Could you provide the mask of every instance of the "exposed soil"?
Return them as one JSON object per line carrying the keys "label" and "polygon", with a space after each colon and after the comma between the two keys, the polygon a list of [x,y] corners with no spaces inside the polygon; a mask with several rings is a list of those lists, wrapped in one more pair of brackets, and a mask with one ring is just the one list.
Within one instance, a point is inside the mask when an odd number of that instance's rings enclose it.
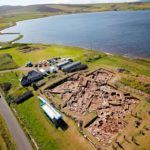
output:
{"label": "exposed soil", "polygon": [[27,46],[19,48],[19,51],[23,53],[28,53],[33,51],[42,50],[43,48],[36,47],[32,47]]}
{"label": "exposed soil", "polygon": [[108,81],[114,76],[113,73],[103,69],[100,69],[87,75],[81,74],[75,74],[72,76],[68,78],[61,84],[51,89],[46,90],[45,92],[48,97],[52,97],[54,95],[59,95],[62,100],[62,108],[71,112],[70,115],[74,117],[75,116],[79,116],[80,120],[84,114],[88,112],[88,113],[97,111],[96,112],[98,116],[98,118],[87,127],[87,130],[100,142],[104,144],[106,144],[110,143],[115,135],[126,126],[126,121],[125,123],[124,118],[131,109],[131,105],[136,103],[139,101],[138,100],[127,93],[123,93],[123,92],[108,85]]}

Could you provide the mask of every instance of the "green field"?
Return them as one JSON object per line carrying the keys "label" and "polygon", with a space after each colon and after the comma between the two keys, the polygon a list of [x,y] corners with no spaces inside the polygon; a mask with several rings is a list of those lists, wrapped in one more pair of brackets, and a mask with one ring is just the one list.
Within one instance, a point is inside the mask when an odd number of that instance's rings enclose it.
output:
{"label": "green field", "polygon": [[15,62],[16,62],[18,66],[22,66],[25,65],[26,62],[31,61],[35,63],[39,61],[40,61],[54,57],[60,56],[63,57],[72,57],[74,59],[78,59],[83,57],[85,51],[81,51],[81,49],[79,48],[68,47],[62,46],[58,46],[52,45],[48,46],[40,45],[29,45],[32,47],[37,47],[41,49],[41,50],[34,51],[26,53],[22,53],[18,48],[12,48],[0,51],[0,54],[4,54],[8,52],[13,58]]}
{"label": "green field", "polygon": [[[86,62],[91,68],[95,69],[101,67],[105,67],[114,71],[116,68],[117,67],[122,67],[131,72],[132,73],[142,75],[150,76],[150,60],[146,59],[140,60],[142,59],[136,59],[128,58],[120,56],[107,55],[103,53],[97,53],[93,51],[88,50],[75,47],[71,47],[55,45],[30,45],[30,47],[37,47],[41,49],[39,50],[26,53],[22,53],[19,49],[18,47],[11,48],[2,50],[0,51],[0,55],[7,53],[9,53],[12,57],[16,64],[20,67],[24,65],[29,61],[33,61],[31,62],[36,63],[39,61],[45,60],[54,57],[69,57],[75,60],[81,60],[82,62]],[[99,60],[88,62],[85,61],[95,56],[96,56],[99,55],[102,57]]]}
{"label": "green field", "polygon": [[129,79],[127,78],[122,78],[121,83],[127,86],[129,86],[135,89],[139,90],[148,94],[150,94],[150,83],[149,82],[145,82],[145,83],[141,81],[137,81],[135,77],[134,79],[133,77]]}
{"label": "green field", "polygon": [[73,121],[69,118],[65,116],[63,116],[64,121],[67,123],[68,127],[68,129],[64,129],[58,128],[57,130],[54,126],[39,107],[40,103],[36,96],[23,103],[19,105],[15,106],[16,109],[25,125],[36,141],[37,142],[40,149],[45,150],[59,150],[63,149],[68,150],[79,150],[77,149],[84,150],[89,150],[92,148],[91,147],[78,131],[77,128],[77,127]]}
{"label": "green field", "polygon": [[[144,60],[127,58],[121,56],[117,56],[109,55],[75,47],[71,47],[56,45],[36,45],[32,44],[28,47],[40,48],[39,49],[26,53],[24,53],[20,50],[22,46],[15,46],[12,48],[5,49],[0,51],[0,56],[7,53],[11,55],[15,63],[21,68],[26,62],[31,61],[35,63],[39,61],[45,60],[54,57],[69,57],[75,60],[79,60],[84,63],[88,64],[90,71],[102,67],[110,70],[116,72],[116,67],[121,67],[125,69],[125,72],[121,73],[116,73],[117,78],[118,76],[117,82],[121,82],[118,80],[123,78],[130,79],[134,77],[138,82],[146,82],[150,80],[150,60],[142,59]],[[23,103],[18,105],[14,104],[10,106],[13,107],[17,110],[18,115],[21,120],[21,124],[28,130],[42,150],[49,149],[54,149],[58,150],[62,149],[71,150],[69,149],[76,150],[80,149],[83,150],[92,149],[91,145],[88,143],[78,131],[77,126],[71,119],[63,115],[64,120],[68,125],[68,129],[64,130],[60,128],[59,129],[55,129],[51,122],[47,118],[39,107],[40,103],[37,98],[38,92],[34,92],[35,96],[31,98]],[[145,136],[148,140],[150,137],[149,131],[145,131],[147,135],[143,136],[136,136],[141,128],[142,131],[145,125],[150,128],[149,123],[149,118],[147,112],[150,108],[150,103],[146,102],[144,97],[137,95],[135,95],[141,99],[139,106],[134,110],[143,118],[142,127],[138,130],[133,127],[134,122],[135,118],[131,118],[130,123],[131,122],[128,126],[119,137],[120,141],[123,142],[123,145],[127,145],[128,149],[134,149],[149,148],[150,144],[145,144]],[[16,72],[12,72],[0,73],[0,83],[8,82],[12,84],[12,88],[6,93],[6,97],[9,95],[13,95],[18,94],[17,90],[21,92],[25,90],[20,86],[19,80],[22,75],[22,71],[20,70]],[[127,135],[128,139],[132,137],[130,136],[134,134],[142,146],[143,143],[144,146],[137,147],[136,145],[125,143],[122,138],[123,134]],[[95,56],[99,56],[98,60],[95,59]],[[130,132],[130,128],[132,128],[132,134]],[[112,149],[111,145],[108,149]],[[31,87],[28,89],[33,90]],[[50,82],[54,82],[51,79]],[[143,81],[143,76],[145,80]]]}
{"label": "green field", "polygon": [[0,70],[4,70],[13,69],[17,68],[17,66],[13,59],[12,59],[11,55],[10,55],[6,53],[2,53],[4,54],[0,54]]}
{"label": "green field", "polygon": [[7,128],[5,123],[1,115],[0,116],[0,149],[3,150],[17,150],[16,145],[15,145],[13,140],[10,134],[8,129]]}

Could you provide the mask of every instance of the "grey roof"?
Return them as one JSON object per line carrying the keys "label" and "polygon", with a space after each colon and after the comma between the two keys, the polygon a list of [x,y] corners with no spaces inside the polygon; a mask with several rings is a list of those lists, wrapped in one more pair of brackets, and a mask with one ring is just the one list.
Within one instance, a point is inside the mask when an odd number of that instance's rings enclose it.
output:
{"label": "grey roof", "polygon": [[66,69],[71,68],[77,65],[80,65],[82,63],[79,61],[75,62],[71,62],[73,63],[67,65],[62,68],[62,69]]}
{"label": "grey roof", "polygon": [[57,64],[58,67],[69,63],[71,62],[67,60],[64,61]]}
{"label": "grey roof", "polygon": [[[23,76],[23,77],[21,81],[21,83],[22,85],[26,85],[31,83],[35,80],[37,80],[43,78],[43,75],[40,73],[33,70],[34,71],[31,71],[27,74],[29,75]],[[31,80],[32,80],[32,81],[31,82]]]}
{"label": "grey roof", "polygon": [[28,76],[28,79],[33,78],[39,76],[43,75],[42,74],[33,70],[34,71],[30,71],[27,76]]}

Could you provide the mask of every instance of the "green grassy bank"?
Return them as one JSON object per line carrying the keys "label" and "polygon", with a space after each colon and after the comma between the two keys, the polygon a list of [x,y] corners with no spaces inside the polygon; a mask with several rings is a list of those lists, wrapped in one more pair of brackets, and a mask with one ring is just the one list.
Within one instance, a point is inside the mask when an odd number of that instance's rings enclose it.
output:
{"label": "green grassy bank", "polygon": [[[72,47],[56,45],[36,45],[33,44],[29,45],[29,46],[36,49],[37,48],[39,49],[30,52],[24,53],[19,49],[20,47],[21,46],[17,46],[15,47],[2,50],[0,50],[0,55],[9,54],[13,57],[12,58],[17,65],[17,66],[21,67],[21,66],[25,65],[26,62],[31,61],[34,63],[38,62],[39,61],[49,59],[49,58],[61,56],[62,57],[70,57],[75,60],[81,60],[81,61],[86,63],[89,64],[90,67],[94,69],[101,67],[105,67],[109,69],[114,70],[117,68],[115,67],[122,67],[128,71],[134,74],[136,74],[150,76],[150,60],[148,59],[135,59],[123,57],[124,56],[107,55],[103,53],[100,53],[89,50],[76,47]],[[91,60],[95,57],[93,56],[98,56],[96,55],[100,55],[100,59],[96,60]],[[2,66],[2,65],[0,66],[1,68]]]}
{"label": "green grassy bank", "polygon": [[14,143],[13,139],[10,134],[8,129],[7,128],[5,123],[1,115],[0,116],[0,149],[3,150],[17,150],[16,145]]}
{"label": "green grassy bank", "polygon": [[4,54],[0,54],[0,70],[4,70],[13,69],[17,68],[17,66],[13,59],[12,60],[12,56],[6,53]]}

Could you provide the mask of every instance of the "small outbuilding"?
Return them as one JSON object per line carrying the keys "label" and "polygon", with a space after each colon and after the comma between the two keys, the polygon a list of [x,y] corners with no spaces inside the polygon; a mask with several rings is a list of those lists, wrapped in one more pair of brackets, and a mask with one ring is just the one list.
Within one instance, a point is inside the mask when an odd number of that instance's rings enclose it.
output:
{"label": "small outbuilding", "polygon": [[28,91],[26,92],[22,95],[15,99],[15,103],[19,104],[20,103],[21,103],[33,96],[33,95],[32,91]]}

